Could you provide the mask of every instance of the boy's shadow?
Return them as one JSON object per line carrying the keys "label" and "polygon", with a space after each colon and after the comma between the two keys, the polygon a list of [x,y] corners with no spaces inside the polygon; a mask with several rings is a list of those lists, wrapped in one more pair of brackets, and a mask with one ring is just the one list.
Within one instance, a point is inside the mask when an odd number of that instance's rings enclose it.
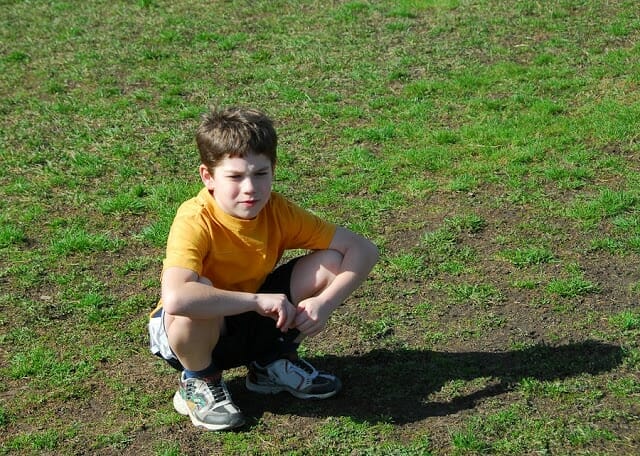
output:
{"label": "boy's shadow", "polygon": [[[621,347],[595,341],[587,341],[559,346],[538,345],[522,350],[503,352],[475,352],[453,353],[400,349],[396,350],[378,349],[359,356],[332,356],[309,360],[315,365],[340,376],[343,382],[343,391],[336,397],[322,401],[301,401],[285,393],[272,396],[263,396],[247,392],[243,384],[245,379],[234,379],[228,383],[235,401],[250,420],[258,420],[266,412],[318,417],[347,416],[359,421],[391,420],[397,424],[405,424],[433,416],[441,416],[472,408],[478,401],[512,391],[517,384],[524,379],[544,381],[559,380],[583,374],[594,374],[609,371],[621,364],[623,356]],[[466,381],[486,377],[485,387],[466,394],[456,394],[452,400],[432,401],[427,398],[454,379]]]}

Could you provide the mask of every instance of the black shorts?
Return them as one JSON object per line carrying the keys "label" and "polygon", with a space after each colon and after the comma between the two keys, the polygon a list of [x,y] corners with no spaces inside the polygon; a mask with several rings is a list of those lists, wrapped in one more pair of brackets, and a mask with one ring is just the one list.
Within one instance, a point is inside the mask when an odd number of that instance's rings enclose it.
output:
{"label": "black shorts", "polygon": [[[271,318],[262,316],[254,311],[225,317],[226,330],[219,340],[213,351],[212,356],[213,363],[220,369],[228,369],[249,364],[253,361],[266,358],[288,346],[299,334],[299,330],[291,329],[283,334],[276,326],[276,321]],[[257,293],[283,293],[291,302],[291,277],[294,265],[299,258],[295,258],[278,267],[268,275],[265,281]],[[184,368],[176,358],[165,360],[173,367],[180,371]]]}

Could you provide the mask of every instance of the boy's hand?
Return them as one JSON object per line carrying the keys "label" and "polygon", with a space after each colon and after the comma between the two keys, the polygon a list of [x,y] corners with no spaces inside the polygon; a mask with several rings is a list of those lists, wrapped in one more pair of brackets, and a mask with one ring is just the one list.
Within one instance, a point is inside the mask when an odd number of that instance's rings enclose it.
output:
{"label": "boy's hand", "polygon": [[305,336],[312,337],[320,333],[325,328],[331,313],[331,311],[324,301],[316,297],[311,297],[300,302],[297,307],[295,319],[293,325],[295,327]]}
{"label": "boy's hand", "polygon": [[296,315],[296,308],[292,305],[284,294],[276,294],[265,293],[261,294],[258,294],[258,307],[257,312],[262,315],[274,319],[276,322],[276,327],[283,332],[287,332],[293,326]]}

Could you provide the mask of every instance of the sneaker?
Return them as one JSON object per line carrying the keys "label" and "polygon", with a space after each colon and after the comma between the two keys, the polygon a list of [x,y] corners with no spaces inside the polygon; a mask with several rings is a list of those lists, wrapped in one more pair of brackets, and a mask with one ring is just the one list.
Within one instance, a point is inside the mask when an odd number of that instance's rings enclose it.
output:
{"label": "sneaker", "polygon": [[173,404],[176,411],[181,414],[189,417],[194,425],[211,430],[223,430],[235,428],[244,424],[244,418],[242,412],[232,401],[226,386],[220,375],[215,377],[180,379],[180,386],[173,399]]}
{"label": "sneaker", "polygon": [[299,399],[323,399],[331,397],[338,393],[342,386],[340,380],[334,375],[316,370],[311,364],[304,360],[282,358],[262,367],[254,361],[249,365],[249,373],[246,379],[246,386],[248,390],[263,394],[276,394],[285,390]]}

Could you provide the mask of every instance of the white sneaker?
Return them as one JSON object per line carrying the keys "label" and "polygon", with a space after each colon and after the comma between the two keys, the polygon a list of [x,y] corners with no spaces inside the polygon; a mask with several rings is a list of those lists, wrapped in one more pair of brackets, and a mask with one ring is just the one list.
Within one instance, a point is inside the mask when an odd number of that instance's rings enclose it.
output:
{"label": "white sneaker", "polygon": [[316,370],[309,362],[298,358],[294,360],[283,358],[275,361],[264,367],[255,362],[251,363],[246,380],[247,389],[254,392],[264,394],[276,394],[285,390],[299,399],[323,399],[331,397],[338,393],[341,388],[341,381],[334,375]]}
{"label": "white sneaker", "polygon": [[231,397],[221,376],[216,377],[180,379],[180,386],[173,399],[173,404],[176,411],[183,415],[189,416],[194,425],[210,430],[223,430],[235,428],[244,424],[244,417],[239,408],[232,402]]}

